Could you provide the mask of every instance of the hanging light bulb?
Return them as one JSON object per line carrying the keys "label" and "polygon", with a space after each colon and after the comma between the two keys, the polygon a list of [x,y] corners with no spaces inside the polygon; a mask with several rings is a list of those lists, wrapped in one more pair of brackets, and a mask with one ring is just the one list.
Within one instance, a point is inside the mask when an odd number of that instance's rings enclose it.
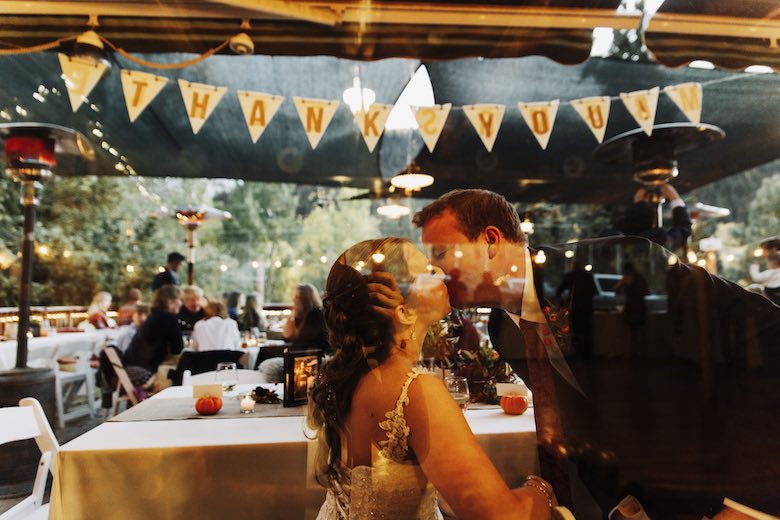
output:
{"label": "hanging light bulb", "polygon": [[362,109],[366,113],[369,108],[376,100],[376,94],[372,89],[366,88],[362,88],[360,78],[356,76],[353,78],[352,87],[348,88],[343,92],[342,99],[349,107],[353,114]]}
{"label": "hanging light bulb", "polygon": [[434,183],[434,179],[431,175],[422,172],[418,166],[413,161],[409,166],[406,171],[391,178],[390,182],[393,187],[405,190],[407,192],[419,191],[421,189],[429,186]]}
{"label": "hanging light bulb", "polygon": [[399,204],[395,202],[388,201],[388,203],[384,205],[377,208],[377,213],[382,216],[387,218],[394,219],[399,219],[400,217],[408,215],[411,211],[409,207]]}

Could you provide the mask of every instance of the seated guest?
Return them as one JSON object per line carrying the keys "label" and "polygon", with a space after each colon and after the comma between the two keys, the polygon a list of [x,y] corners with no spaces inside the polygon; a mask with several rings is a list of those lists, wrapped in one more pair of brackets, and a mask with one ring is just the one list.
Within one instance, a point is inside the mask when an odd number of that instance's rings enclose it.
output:
{"label": "seated guest", "polygon": [[236,350],[240,348],[240,335],[236,321],[227,317],[226,309],[221,302],[211,301],[206,305],[204,319],[196,322],[192,336],[192,346],[194,351],[221,350]]}
{"label": "seated guest", "polygon": [[247,296],[245,305],[243,310],[239,316],[238,323],[240,331],[250,331],[254,328],[261,330],[267,329],[267,323],[261,311],[257,305],[257,297],[254,295]]}
{"label": "seated guest", "polygon": [[141,303],[142,298],[142,294],[140,290],[136,288],[128,290],[127,302],[118,309],[117,323],[119,326],[130,325],[133,321],[134,314],[138,305]]}
{"label": "seated guest", "polygon": [[136,307],[132,321],[122,332],[116,341],[116,345],[122,355],[127,350],[138,329],[139,326],[145,321],[149,314],[149,305],[141,304]]}
{"label": "seated guest", "polygon": [[179,289],[172,285],[165,285],[153,292],[150,315],[139,327],[123,357],[123,364],[128,365],[136,365],[145,368],[155,374],[159,366],[167,356],[179,354],[183,348],[183,340],[176,313],[181,305]]}
{"label": "seated guest", "polygon": [[228,294],[226,304],[227,316],[232,319],[238,321],[239,315],[239,310],[241,295],[242,294],[238,292],[234,291]]}
{"label": "seated guest", "polygon": [[116,322],[107,316],[107,312],[111,304],[112,298],[110,293],[102,291],[95,294],[91,303],[88,309],[88,322],[97,329],[110,328],[116,327]]}
{"label": "seated guest", "polygon": [[767,265],[767,269],[761,272],[758,263],[751,264],[750,269],[750,275],[752,280],[757,283],[763,284],[763,290],[761,293],[777,305],[780,305],[780,239],[775,238],[763,241],[761,244],[762,253]]}
{"label": "seated guest", "polygon": [[196,322],[204,318],[203,300],[205,300],[202,289],[193,285],[184,287],[181,292],[182,296],[182,305],[178,312],[178,317],[180,326],[185,333],[192,331]]}
{"label": "seated guest", "polygon": [[328,345],[326,333],[323,323],[322,303],[319,294],[311,284],[301,284],[296,287],[293,298],[293,312],[284,325],[283,337],[286,341],[294,343],[305,343],[328,351]]}

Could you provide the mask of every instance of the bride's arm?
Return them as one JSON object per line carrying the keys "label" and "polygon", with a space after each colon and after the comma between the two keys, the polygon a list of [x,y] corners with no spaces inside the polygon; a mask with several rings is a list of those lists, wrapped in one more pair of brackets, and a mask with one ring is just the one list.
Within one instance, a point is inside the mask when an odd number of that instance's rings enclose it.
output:
{"label": "bride's arm", "polygon": [[530,488],[518,494],[511,491],[476,440],[460,410],[440,380],[431,376],[421,375],[410,386],[409,395],[410,399],[405,414],[410,431],[409,443],[429,480],[450,505],[459,520],[504,518],[521,519],[543,519],[551,517],[547,498],[541,493],[535,493]]}

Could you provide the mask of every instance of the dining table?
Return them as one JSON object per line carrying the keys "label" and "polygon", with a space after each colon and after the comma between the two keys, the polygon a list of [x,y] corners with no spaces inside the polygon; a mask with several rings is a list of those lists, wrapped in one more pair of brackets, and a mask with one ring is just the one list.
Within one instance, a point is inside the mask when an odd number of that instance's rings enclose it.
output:
{"label": "dining table", "polygon": [[[47,336],[29,338],[28,343],[28,361],[31,366],[39,366],[47,364],[53,354],[59,357],[73,356],[78,353],[98,354],[108,341],[116,340],[125,328],[123,327],[108,329],[100,329],[92,331],[65,332],[53,333]],[[16,365],[17,344],[15,340],[0,341],[0,370],[10,370]]]}
{"label": "dining table", "polygon": [[[193,387],[175,386],[164,390],[62,446],[55,459],[50,514],[51,519],[225,518],[314,519],[325,497],[325,490],[316,482],[313,472],[317,443],[306,426],[304,406],[290,409],[278,405],[256,404],[254,414],[237,414],[237,395],[252,390],[256,385],[238,385],[235,390],[223,396],[224,406],[218,415],[205,418],[198,416],[194,409]],[[538,472],[535,426],[532,408],[522,415],[505,415],[498,406],[474,407],[465,411],[465,418],[479,442],[508,484],[518,486],[526,475]],[[260,385],[281,395],[283,385]]]}

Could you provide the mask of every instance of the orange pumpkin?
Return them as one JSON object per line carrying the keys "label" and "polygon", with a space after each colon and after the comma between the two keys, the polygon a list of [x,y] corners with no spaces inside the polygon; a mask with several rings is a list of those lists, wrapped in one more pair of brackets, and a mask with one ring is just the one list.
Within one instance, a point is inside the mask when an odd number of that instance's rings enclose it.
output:
{"label": "orange pumpkin", "polygon": [[506,414],[515,415],[521,415],[528,409],[528,400],[526,396],[513,394],[501,396],[500,403],[501,407]]}
{"label": "orange pumpkin", "polygon": [[220,397],[207,395],[198,399],[195,404],[196,411],[201,415],[215,415],[222,407],[222,400]]}

